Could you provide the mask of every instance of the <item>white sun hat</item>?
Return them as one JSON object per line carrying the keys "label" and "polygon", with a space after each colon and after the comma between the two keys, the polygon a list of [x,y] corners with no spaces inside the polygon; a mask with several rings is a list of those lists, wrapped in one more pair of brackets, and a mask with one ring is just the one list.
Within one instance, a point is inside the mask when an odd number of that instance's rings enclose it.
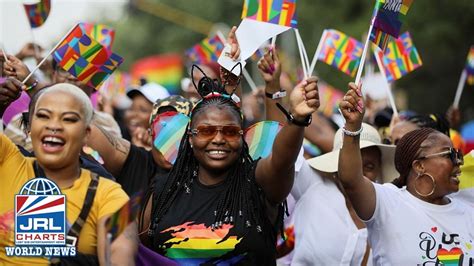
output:
{"label": "white sun hat", "polygon": [[[386,145],[381,143],[381,139],[379,134],[375,128],[365,123],[362,123],[363,130],[360,135],[360,149],[375,146],[379,148],[381,152],[381,161],[382,175],[381,179],[383,183],[390,182],[399,176],[394,163],[395,145]],[[342,129],[339,129],[336,133],[334,138],[333,151],[308,160],[308,164],[313,168],[322,172],[333,173],[338,172],[338,166],[339,152],[342,147],[343,141]]]}

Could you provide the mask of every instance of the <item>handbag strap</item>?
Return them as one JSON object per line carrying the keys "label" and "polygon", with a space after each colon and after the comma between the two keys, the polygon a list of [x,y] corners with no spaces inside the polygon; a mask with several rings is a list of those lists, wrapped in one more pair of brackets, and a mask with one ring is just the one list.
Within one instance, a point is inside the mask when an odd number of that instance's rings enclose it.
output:
{"label": "handbag strap", "polygon": [[[78,217],[67,233],[66,244],[72,246],[77,246],[80,233],[86,221],[92,207],[97,190],[98,185],[99,181],[99,177],[97,173],[93,172],[89,172],[91,173],[91,180],[88,187],[84,202]],[[36,160],[34,162],[34,170],[36,177],[46,177],[44,171],[38,164]]]}

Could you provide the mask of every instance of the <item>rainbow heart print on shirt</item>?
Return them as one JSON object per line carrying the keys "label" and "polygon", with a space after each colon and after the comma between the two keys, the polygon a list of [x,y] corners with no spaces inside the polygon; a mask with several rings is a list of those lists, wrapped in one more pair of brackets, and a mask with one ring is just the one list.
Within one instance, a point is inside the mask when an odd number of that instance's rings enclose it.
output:
{"label": "rainbow heart print on shirt", "polygon": [[265,158],[269,156],[272,150],[273,143],[278,133],[282,127],[282,125],[275,121],[262,121],[253,125],[246,129],[244,137],[247,144],[249,148],[249,153],[252,159],[256,160],[259,158]]}
{"label": "rainbow heart print on shirt", "polygon": [[437,251],[437,255],[438,261],[442,263],[445,266],[458,266],[462,255],[463,255],[463,251],[459,248],[455,247],[449,250],[442,248],[441,248]]}
{"label": "rainbow heart print on shirt", "polygon": [[176,161],[179,149],[180,143],[182,138],[185,133],[187,125],[189,121],[189,117],[181,113],[170,112],[166,112],[157,116],[153,122],[152,126],[153,132],[153,143],[156,148],[161,152],[166,160],[172,164]]}

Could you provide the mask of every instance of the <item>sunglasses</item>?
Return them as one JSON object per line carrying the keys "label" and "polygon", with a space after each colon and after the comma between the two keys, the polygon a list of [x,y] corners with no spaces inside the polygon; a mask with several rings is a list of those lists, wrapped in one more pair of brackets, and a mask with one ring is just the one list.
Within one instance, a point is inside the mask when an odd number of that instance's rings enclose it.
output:
{"label": "sunglasses", "polygon": [[461,165],[464,163],[463,154],[460,150],[453,148],[449,148],[449,150],[437,153],[424,156],[418,158],[418,160],[430,158],[432,157],[443,156],[449,155],[449,157],[453,165]]}
{"label": "sunglasses", "polygon": [[219,131],[222,135],[227,141],[237,141],[243,134],[243,130],[238,126],[231,125],[221,126],[205,125],[201,125],[196,128],[191,130],[190,129],[190,134],[202,140],[212,140],[216,136]]}

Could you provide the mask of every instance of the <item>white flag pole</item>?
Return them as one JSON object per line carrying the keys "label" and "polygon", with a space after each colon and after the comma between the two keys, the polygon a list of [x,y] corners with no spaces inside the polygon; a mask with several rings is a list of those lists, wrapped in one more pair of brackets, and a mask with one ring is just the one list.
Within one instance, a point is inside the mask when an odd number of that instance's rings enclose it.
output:
{"label": "white flag pole", "polygon": [[363,67],[364,69],[365,61],[369,44],[370,38],[371,33],[373,28],[373,23],[371,22],[364,47],[364,48],[361,59],[359,65],[358,70],[355,81],[355,84],[358,85],[360,84],[360,81],[362,73]]}
{"label": "white flag pole", "polygon": [[75,28],[75,27],[79,25],[77,24],[69,30],[61,39],[47,54],[42,60],[30,73],[22,82],[24,84],[26,84],[26,80],[27,82],[31,77],[41,66],[47,59],[59,46],[64,40]]}
{"label": "white flag pole", "polygon": [[463,90],[467,77],[467,71],[464,69],[462,72],[457,88],[457,89],[453,105],[454,108],[458,109],[461,97]]}
{"label": "white flag pole", "polygon": [[[387,84],[387,88],[386,86],[387,91],[387,95],[394,114],[395,116],[399,116],[399,115],[394,99],[390,84],[388,81],[383,65],[383,63],[377,54],[375,54],[375,56],[380,72],[382,75]],[[377,51],[374,52],[377,53]]]}
{"label": "white flag pole", "polygon": [[301,41],[298,29],[295,28],[295,33],[298,46],[303,70],[304,76],[305,79],[309,77],[308,74],[308,68],[306,64],[305,56],[304,55],[305,53],[303,48],[302,41]]}
{"label": "white flag pole", "polygon": [[271,42],[271,46],[274,47],[275,47],[276,43],[276,40],[277,36],[273,37],[272,36]]}
{"label": "white flag pole", "polygon": [[313,58],[308,72],[309,72],[309,75],[312,75],[316,65],[318,59],[321,52],[322,47],[324,43],[327,30],[324,30],[323,32],[320,40],[316,51]]}
{"label": "white flag pole", "polygon": [[7,57],[6,53],[3,47],[3,46],[2,44],[1,50],[4,58],[6,62],[10,62],[8,58]]}

